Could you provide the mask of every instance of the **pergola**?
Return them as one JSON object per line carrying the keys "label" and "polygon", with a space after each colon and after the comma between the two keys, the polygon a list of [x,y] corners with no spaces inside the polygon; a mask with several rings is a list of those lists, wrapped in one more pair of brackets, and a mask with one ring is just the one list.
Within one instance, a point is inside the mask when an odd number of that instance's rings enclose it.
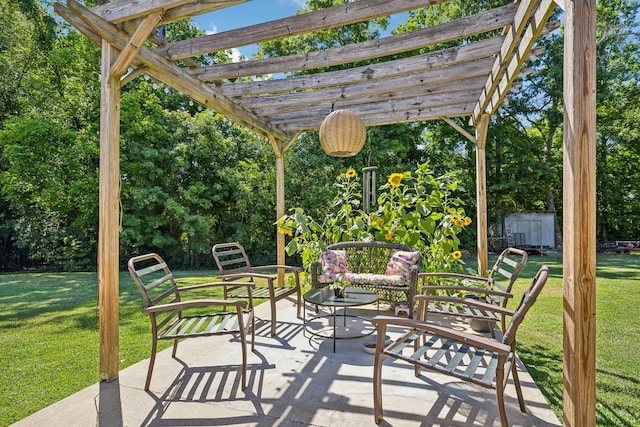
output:
{"label": "pergola", "polygon": [[[478,256],[479,273],[487,272],[487,218],[485,145],[490,118],[501,105],[524,65],[535,52],[534,42],[555,24],[547,22],[555,6],[562,8],[564,19],[564,167],[563,190],[564,379],[564,424],[568,426],[595,426],[595,14],[596,0],[524,0],[404,34],[301,54],[224,64],[201,65],[193,58],[204,54],[312,32],[440,4],[447,0],[372,0],[346,1],[342,5],[167,45],[158,26],[236,5],[246,0],[100,0],[101,5],[90,10],[74,0],[67,0],[66,6],[56,2],[54,10],[102,49],[98,281],[100,317],[100,380],[107,381],[118,378],[119,322],[119,153],[120,89],[128,81],[146,73],[199,103],[268,138],[276,155],[277,181],[276,219],[284,215],[284,155],[302,132],[318,130],[324,118],[335,109],[347,109],[358,114],[368,126],[443,119],[476,145]],[[333,67],[344,69],[268,80],[253,77]],[[475,136],[467,132],[452,119],[466,117],[475,129]],[[284,236],[277,235],[278,263],[284,263]],[[431,53],[414,54],[420,48],[435,47]],[[457,40],[456,47],[440,48],[442,44]],[[482,41],[468,42],[474,36],[482,36]]]}

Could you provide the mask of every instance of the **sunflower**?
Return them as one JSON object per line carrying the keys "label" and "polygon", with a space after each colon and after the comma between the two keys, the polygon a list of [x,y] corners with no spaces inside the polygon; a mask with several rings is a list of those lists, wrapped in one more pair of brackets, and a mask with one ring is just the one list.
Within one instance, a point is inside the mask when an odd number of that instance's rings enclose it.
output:
{"label": "sunflower", "polygon": [[458,250],[452,252],[452,256],[454,260],[459,260],[462,256],[462,252]]}
{"label": "sunflower", "polygon": [[355,170],[353,169],[349,169],[345,174],[346,177],[348,178],[352,178],[356,176],[357,174]]}
{"label": "sunflower", "polygon": [[388,231],[389,232],[385,235],[385,239],[389,241],[391,241],[393,239],[395,232],[395,230],[393,228]]}
{"label": "sunflower", "polygon": [[278,227],[278,233],[285,235],[292,236],[292,232],[290,229],[281,227]]}
{"label": "sunflower", "polygon": [[471,224],[472,223],[472,219],[468,217],[465,217],[464,221],[464,225],[467,226]]}
{"label": "sunflower", "polygon": [[459,225],[460,221],[460,216],[458,215],[452,215],[451,220],[454,224]]}
{"label": "sunflower", "polygon": [[393,173],[388,177],[388,181],[391,186],[395,187],[399,187],[400,184],[403,178],[403,174],[397,173]]}

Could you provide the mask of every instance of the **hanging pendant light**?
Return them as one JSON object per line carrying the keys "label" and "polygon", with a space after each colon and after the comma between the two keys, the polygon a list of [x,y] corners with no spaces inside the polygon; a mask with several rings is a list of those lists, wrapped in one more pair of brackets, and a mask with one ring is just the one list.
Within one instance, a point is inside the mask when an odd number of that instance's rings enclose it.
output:
{"label": "hanging pendant light", "polygon": [[356,114],[347,110],[336,110],[329,114],[323,121],[320,127],[319,132],[320,142],[323,149],[328,155],[336,157],[346,157],[355,156],[362,148],[366,139],[366,128],[362,119]]}

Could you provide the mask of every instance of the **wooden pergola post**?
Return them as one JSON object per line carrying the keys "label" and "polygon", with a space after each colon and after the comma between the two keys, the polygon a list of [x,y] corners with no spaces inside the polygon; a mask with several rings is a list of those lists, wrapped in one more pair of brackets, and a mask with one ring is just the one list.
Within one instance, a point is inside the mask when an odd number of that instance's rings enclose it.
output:
{"label": "wooden pergola post", "polygon": [[[269,138],[276,157],[276,220],[282,217],[285,212],[285,180],[284,157],[284,153],[286,149],[284,142],[270,135]],[[276,260],[276,264],[281,265],[285,265],[285,236],[277,231],[276,234],[276,252],[277,256]],[[284,270],[280,269],[277,271],[279,285],[282,286],[284,282]]]}
{"label": "wooden pergola post", "polygon": [[595,66],[596,56],[596,0],[565,0],[564,70],[564,126],[563,167],[563,226],[564,232],[563,265],[564,348],[563,399],[564,425],[568,427],[590,427],[596,425],[595,414],[595,338],[596,244],[596,72]]}
{"label": "wooden pergola post", "polygon": [[118,377],[119,348],[119,209],[120,185],[119,147],[120,125],[120,76],[110,72],[120,52],[104,40],[102,46],[101,96],[99,186],[99,222],[98,245],[98,284],[100,351],[100,380],[109,381]]}
{"label": "wooden pergola post", "polygon": [[477,245],[478,273],[482,276],[488,275],[488,244],[487,199],[486,176],[486,142],[490,118],[490,114],[482,114],[479,118],[476,129],[476,181],[477,213],[476,223],[477,233]]}

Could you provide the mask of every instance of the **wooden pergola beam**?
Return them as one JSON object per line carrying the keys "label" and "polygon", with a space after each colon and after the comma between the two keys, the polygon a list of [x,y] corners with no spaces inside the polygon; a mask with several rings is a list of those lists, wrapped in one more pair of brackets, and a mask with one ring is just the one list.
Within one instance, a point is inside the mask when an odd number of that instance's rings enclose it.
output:
{"label": "wooden pergola beam", "polygon": [[[440,107],[433,107],[415,108],[407,111],[389,112],[384,112],[362,116],[361,117],[366,126],[381,125],[435,120],[442,116],[455,117],[462,117],[469,116],[472,112],[476,101],[465,104],[455,105],[448,105]],[[324,118],[320,117],[316,119],[303,122],[294,122],[281,125],[279,128],[287,132],[318,130]]]}
{"label": "wooden pergola beam", "polygon": [[[120,0],[115,0],[96,7],[92,9],[93,13],[112,23],[119,23],[142,17],[156,13],[162,13],[163,10],[170,9],[193,2],[193,0],[164,0],[142,1]],[[228,3],[228,0],[216,0],[215,3]]]}
{"label": "wooden pergola beam", "polygon": [[[272,135],[286,140],[286,134],[230,100],[213,88],[200,82],[187,72],[177,67],[171,62],[159,56],[146,46],[140,46],[136,58],[149,67],[148,74],[155,77],[207,107],[215,110],[254,131],[265,136]],[[129,39],[128,35],[109,22],[105,21],[83,6],[75,0],[68,0],[69,9],[81,19],[101,37],[117,48],[122,50],[127,44]]]}
{"label": "wooden pergola beam", "polygon": [[244,97],[238,100],[245,108],[259,108],[266,105],[290,105],[294,104],[303,105],[330,100],[341,100],[356,99],[378,93],[387,93],[391,91],[397,91],[445,82],[455,81],[478,76],[486,76],[486,66],[493,62],[493,58],[485,58],[475,61],[409,74],[371,81],[366,81],[343,86],[322,88],[310,93],[304,91],[291,93]]}
{"label": "wooden pergola beam", "polygon": [[111,73],[117,75],[122,75],[133,61],[140,47],[148,37],[156,26],[162,21],[162,11],[156,11],[144,18],[133,34],[131,36],[127,44],[121,51],[118,57],[112,66]]}
{"label": "wooden pergola beam", "polygon": [[[492,114],[499,108],[509,91],[509,89],[517,78],[523,64],[529,60],[528,52],[530,52],[533,45],[543,31],[545,31],[545,25],[553,10],[555,4],[553,0],[542,0],[531,21],[527,26],[514,54],[511,57],[509,61],[504,61],[505,65],[500,78],[494,80],[491,92],[484,92],[488,95],[485,101],[485,112]],[[480,111],[480,102],[474,111],[474,118]]]}
{"label": "wooden pergola beam", "polygon": [[383,63],[373,64],[341,70],[291,77],[284,79],[245,82],[239,83],[224,83],[217,87],[220,92],[230,97],[237,96],[245,96],[315,89],[358,83],[364,79],[371,81],[435,69],[442,67],[456,65],[477,60],[496,55],[499,51],[502,41],[502,37],[496,37],[438,51]]}
{"label": "wooden pergola beam", "polygon": [[513,3],[504,6],[464,18],[411,32],[363,42],[350,45],[299,54],[233,63],[204,66],[191,72],[201,80],[219,80],[225,78],[234,78],[322,68],[402,53],[421,48],[483,33],[501,28],[509,22],[517,5]]}
{"label": "wooden pergola beam", "polygon": [[[426,95],[423,97],[416,97],[404,99],[397,99],[375,103],[344,105],[344,107],[357,114],[363,119],[370,115],[383,113],[410,111],[420,108],[429,108],[433,109],[461,105],[475,104],[477,97],[474,97],[467,92],[462,92],[432,95]],[[329,114],[334,110],[339,108],[334,104],[333,108],[329,107],[319,111],[313,110],[306,113],[285,113],[269,115],[270,122],[275,125],[281,125],[299,122],[305,122],[314,121],[318,115],[325,116]]]}
{"label": "wooden pergola beam", "polygon": [[512,23],[505,30],[506,34],[501,53],[496,59],[489,78],[486,84],[485,91],[480,97],[473,119],[476,120],[481,113],[485,111],[486,107],[497,84],[506,67],[508,58],[510,58],[513,52],[517,47],[526,24],[534,10],[537,3],[535,0],[522,0],[519,4]]}
{"label": "wooden pergola beam", "polygon": [[[316,115],[323,117],[334,109],[351,109],[360,106],[364,108],[368,105],[374,108],[378,103],[382,103],[390,101],[407,99],[413,97],[422,97],[432,96],[437,97],[450,95],[454,97],[463,92],[474,92],[479,93],[483,86],[486,79],[482,76],[475,77],[400,90],[366,95],[358,98],[343,99],[329,99],[312,103],[307,106],[306,112],[316,112]],[[301,107],[297,104],[291,105],[268,105],[251,108],[255,113],[270,118],[275,115],[291,113],[305,114],[299,112]]]}
{"label": "wooden pergola beam", "polygon": [[249,45],[276,39],[342,26],[361,21],[390,15],[414,9],[439,4],[447,0],[359,0],[294,16],[245,27],[237,30],[232,30],[195,39],[177,42],[168,45],[160,50],[164,56],[174,60],[220,51],[238,46]]}

